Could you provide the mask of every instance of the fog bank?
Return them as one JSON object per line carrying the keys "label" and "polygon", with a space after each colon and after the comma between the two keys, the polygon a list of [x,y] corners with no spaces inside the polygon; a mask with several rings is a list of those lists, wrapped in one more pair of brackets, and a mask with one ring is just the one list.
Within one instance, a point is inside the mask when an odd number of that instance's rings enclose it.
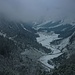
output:
{"label": "fog bank", "polygon": [[73,0],[0,0],[0,13],[4,14],[10,18],[16,20],[20,20],[28,22],[29,21],[33,21],[46,20],[53,19],[51,20],[59,19],[57,20],[69,17],[74,18],[75,18],[75,13],[74,15],[75,11],[75,1]]}

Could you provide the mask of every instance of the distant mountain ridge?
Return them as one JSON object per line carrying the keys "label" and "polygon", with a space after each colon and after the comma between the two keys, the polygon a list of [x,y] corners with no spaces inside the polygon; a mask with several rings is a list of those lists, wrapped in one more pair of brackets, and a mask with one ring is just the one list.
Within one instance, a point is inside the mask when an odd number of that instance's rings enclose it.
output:
{"label": "distant mountain ridge", "polygon": [[64,38],[71,36],[71,35],[75,30],[75,24],[68,23],[64,23],[64,22],[60,20],[61,21],[54,21],[56,22],[50,21],[49,21],[39,24],[34,25],[34,29],[35,29],[40,32],[43,31],[41,32],[45,31],[49,32],[53,31],[57,34],[61,34],[58,36]]}

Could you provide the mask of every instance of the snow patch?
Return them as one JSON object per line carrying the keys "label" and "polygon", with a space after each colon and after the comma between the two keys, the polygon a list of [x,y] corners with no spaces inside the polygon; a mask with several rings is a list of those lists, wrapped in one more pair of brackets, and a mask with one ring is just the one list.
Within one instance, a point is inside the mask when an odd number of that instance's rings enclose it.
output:
{"label": "snow patch", "polygon": [[0,33],[1,36],[6,37],[6,34],[1,32]]}
{"label": "snow patch", "polygon": [[43,32],[38,32],[37,35],[38,33],[40,37],[35,38],[38,40],[36,41],[42,44],[42,46],[43,46],[49,49],[52,49],[53,52],[55,49],[54,47],[50,45],[50,41],[51,42],[54,40],[61,39],[59,38],[58,37],[59,34],[55,34],[54,32],[49,33]]}
{"label": "snow patch", "polygon": [[62,54],[63,53],[58,53],[60,54],[48,55],[43,56],[38,60],[49,68],[52,69],[54,69],[54,65],[52,65],[48,64],[48,60],[50,60],[54,58],[56,58]]}
{"label": "snow patch", "polygon": [[23,24],[21,24],[22,28],[27,31],[30,32],[32,31],[30,31],[23,26]]}
{"label": "snow patch", "polygon": [[41,45],[47,48],[52,50],[52,53],[48,53],[48,54],[41,57],[40,57],[39,61],[45,66],[47,67],[49,71],[51,71],[49,70],[54,68],[54,65],[50,64],[48,64],[48,60],[50,60],[54,58],[56,58],[62,54],[60,50],[55,47],[57,46],[50,45],[50,41],[51,42],[54,40],[61,39],[59,38],[58,37],[59,34],[55,34],[54,32],[46,33],[48,32],[39,32],[36,34],[39,34],[39,37],[36,38],[38,43],[39,43],[43,44]]}

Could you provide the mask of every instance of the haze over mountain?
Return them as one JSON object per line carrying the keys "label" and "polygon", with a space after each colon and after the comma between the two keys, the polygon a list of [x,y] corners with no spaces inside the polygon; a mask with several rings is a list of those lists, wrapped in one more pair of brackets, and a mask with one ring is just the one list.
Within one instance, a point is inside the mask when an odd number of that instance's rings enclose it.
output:
{"label": "haze over mountain", "polygon": [[65,19],[69,19],[69,21],[73,21],[75,18],[74,14],[75,12],[74,8],[75,6],[75,1],[73,0],[40,0],[42,1],[38,0],[10,0],[4,1],[6,0],[0,0],[0,13],[3,13],[7,15],[11,18],[18,20],[27,21],[40,21],[40,20],[44,21],[47,20],[45,21],[50,20],[56,20]]}

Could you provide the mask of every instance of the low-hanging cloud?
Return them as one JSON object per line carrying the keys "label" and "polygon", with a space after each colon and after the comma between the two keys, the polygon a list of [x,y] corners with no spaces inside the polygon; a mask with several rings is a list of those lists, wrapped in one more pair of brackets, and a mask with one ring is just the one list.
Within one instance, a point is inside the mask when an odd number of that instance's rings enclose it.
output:
{"label": "low-hanging cloud", "polygon": [[63,18],[65,16],[70,15],[68,16],[73,15],[73,17],[75,16],[73,14],[75,13],[75,7],[74,9],[75,3],[74,5],[74,0],[0,0],[0,13],[2,13],[10,18],[15,20],[30,21],[37,21],[41,20],[54,19]]}

